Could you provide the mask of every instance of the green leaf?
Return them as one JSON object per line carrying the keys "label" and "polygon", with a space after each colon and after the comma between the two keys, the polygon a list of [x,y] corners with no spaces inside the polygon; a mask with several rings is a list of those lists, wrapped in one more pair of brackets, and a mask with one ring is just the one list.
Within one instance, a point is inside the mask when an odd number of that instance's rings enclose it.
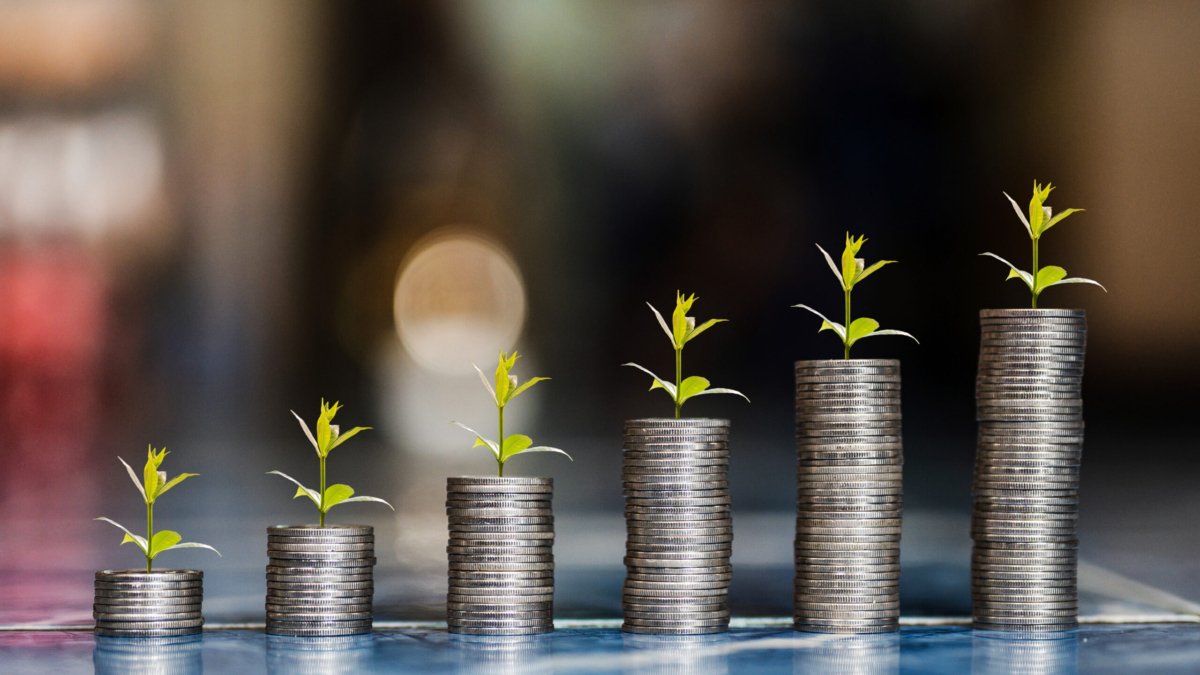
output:
{"label": "green leaf", "polygon": [[152,446],[148,447],[148,456],[143,471],[143,483],[148,501],[152,503],[156,498],[158,494],[159,479],[158,468],[162,461],[162,457],[156,454]]}
{"label": "green leaf", "polygon": [[844,290],[847,288],[845,279],[835,263],[829,253],[818,244],[815,246],[820,250],[830,269],[838,280],[840,287]]}
{"label": "green leaf", "polygon": [[519,357],[517,352],[514,351],[511,357],[501,352],[498,359],[498,364],[494,374],[495,395],[498,402],[498,407],[503,407],[509,399],[509,393],[511,386],[510,371]]}
{"label": "green leaf", "polygon": [[350,498],[354,495],[354,490],[350,486],[343,484],[334,484],[327,487],[324,494],[324,511],[327,511],[334,506]]}
{"label": "green leaf", "polygon": [[380,498],[369,496],[361,495],[349,498],[342,501],[341,504],[364,502],[372,502],[381,503],[387,506],[394,511],[395,511],[394,507],[388,502]]}
{"label": "green leaf", "polygon": [[182,540],[181,535],[175,531],[167,530],[162,530],[155,533],[150,544],[150,551],[148,555],[151,559],[155,558],[158,554],[174,546]]}
{"label": "green leaf", "polygon": [[508,436],[504,439],[500,459],[503,462],[527,449],[532,446],[532,440],[529,436],[521,434],[513,434]]}
{"label": "green leaf", "polygon": [[499,460],[501,453],[500,445],[495,441],[485,438],[480,433],[461,423],[454,421],[453,424],[467,431],[475,436],[475,440],[472,447],[488,447]]}
{"label": "green leaf", "polygon": [[523,383],[510,393],[509,400],[512,400],[533,386],[540,382],[549,380],[552,378],[544,377],[533,377]]}
{"label": "green leaf", "polygon": [[156,497],[160,497],[174,487],[188,478],[197,476],[200,474],[190,473],[184,473],[178,475],[165,483],[160,488]]}
{"label": "green leaf", "polygon": [[1029,207],[1029,224],[1033,234],[1033,238],[1039,238],[1044,229],[1043,226],[1046,216],[1044,204],[1054,186],[1048,183],[1045,187],[1039,185],[1035,179],[1034,183],[1033,192]]}
{"label": "green leaf", "polygon": [[1061,267],[1052,265],[1048,265],[1041,268],[1038,272],[1034,290],[1035,293],[1039,293],[1046,288],[1051,286],[1066,277],[1067,273],[1065,269]]}
{"label": "green leaf", "polygon": [[889,264],[893,264],[897,262],[893,260],[882,260],[876,262],[869,266],[860,273],[855,280],[855,285],[883,267]]}
{"label": "green leaf", "polygon": [[1048,284],[1047,287],[1056,285],[1069,284],[1089,284],[1099,287],[1107,293],[1107,289],[1103,285],[1096,281],[1087,278],[1071,277],[1062,279],[1052,284]]}
{"label": "green leaf", "polygon": [[744,398],[747,402],[751,402],[744,394],[739,391],[727,388],[709,388],[695,394],[696,396],[717,394],[730,395],[734,395]]}
{"label": "green leaf", "polygon": [[277,470],[267,471],[268,475],[272,474],[280,476],[293,483],[298,488],[292,499],[302,496],[306,496],[320,509],[320,494],[315,490],[306,487],[297,480],[282,472]]}
{"label": "green leaf", "polygon": [[160,553],[167,550],[181,549],[198,548],[210,550],[217,554],[219,557],[223,557],[218,550],[211,546],[206,544],[194,542],[180,542],[158,552]]}
{"label": "green leaf", "polygon": [[844,342],[846,339],[846,328],[839,323],[831,321],[818,311],[804,304],[793,305],[794,308],[800,308],[806,310],[823,320],[818,332],[826,330],[833,330]]}
{"label": "green leaf", "polygon": [[341,407],[340,403],[335,402],[331,405],[327,405],[323,400],[321,403],[321,412],[318,419],[316,427],[316,438],[318,446],[318,451],[321,456],[326,456],[330,448],[330,444],[333,437],[332,422]]}
{"label": "green leaf", "polygon": [[919,344],[919,341],[912,335],[903,331],[891,329],[880,329],[862,337],[865,338],[879,336],[903,336],[911,339]]}
{"label": "green leaf", "polygon": [[344,433],[339,434],[336,439],[329,448],[329,452],[354,436],[363,431],[369,430],[373,427],[365,427],[359,426],[351,429]]}
{"label": "green leaf", "polygon": [[657,320],[660,326],[668,338],[671,342],[673,347],[677,346],[671,329],[667,324],[664,318],[658,310],[648,302],[645,304],[650,308]]}
{"label": "green leaf", "polygon": [[676,349],[681,348],[686,342],[687,335],[689,331],[693,326],[689,325],[687,313],[696,299],[695,293],[688,297],[684,297],[681,293],[677,291],[676,304],[672,317],[672,338]]}
{"label": "green leaf", "polygon": [[651,390],[658,388],[663,388],[674,400],[676,396],[676,390],[674,384],[659,377],[647,369],[635,363],[630,362],[622,364],[624,366],[633,367],[638,369],[652,377],[654,382],[651,387]]}
{"label": "green leaf", "polygon": [[1084,209],[1069,208],[1059,213],[1048,220],[1043,226],[1041,232],[1043,233],[1051,228],[1067,217],[1075,213],[1084,211]]}
{"label": "green leaf", "polygon": [[299,423],[304,433],[314,448],[318,455],[320,455],[320,447],[312,432],[305,421],[294,411],[290,411],[295,417]]}
{"label": "green leaf", "polygon": [[696,327],[690,331],[686,338],[686,342],[689,342],[693,339],[713,326],[728,321],[727,319],[711,319]]}
{"label": "green leaf", "polygon": [[1010,202],[1014,210],[1027,231],[1032,240],[1034,237],[1033,231],[1027,218],[1023,212],[1019,204],[1010,196],[1005,192],[1001,192]]}
{"label": "green leaf", "polygon": [[129,542],[135,543],[143,552],[148,554],[148,545],[146,539],[138,535],[134,534],[122,525],[106,517],[99,517],[94,520],[106,522],[118,528],[124,532],[125,536],[121,543],[122,545]]}
{"label": "green leaf", "polygon": [[869,335],[879,328],[879,324],[876,320],[865,317],[861,317],[852,321],[847,331],[846,344],[851,346],[860,339]]}
{"label": "green leaf", "polygon": [[118,457],[119,460],[125,468],[131,480],[135,485],[143,498],[144,502],[148,503],[149,501],[148,495],[143,487],[141,482],[138,478],[136,473],[128,463],[120,457]]}
{"label": "green leaf", "polygon": [[491,396],[496,405],[499,406],[499,400],[492,385],[488,380],[486,375],[484,373],[476,364],[472,363],[473,367],[476,371],[485,388]]}
{"label": "green leaf", "polygon": [[534,453],[553,453],[560,454],[566,457],[573,462],[573,458],[565,451],[557,448],[546,446],[535,446],[524,449],[521,454]]}
{"label": "green leaf", "polygon": [[993,253],[985,252],[978,255],[991,257],[998,260],[1006,265],[1010,268],[1010,272],[1006,280],[1016,278],[1022,280],[1032,292],[1034,289],[1034,280],[1031,273],[1021,270],[1014,265],[1003,258]]}
{"label": "green leaf", "polygon": [[699,394],[709,387],[710,381],[704,377],[698,376],[691,376],[681,381],[677,402],[681,404],[691,397]]}
{"label": "green leaf", "polygon": [[865,237],[861,237],[856,241],[847,231],[845,246],[841,258],[841,273],[844,280],[845,287],[848,289],[853,287],[858,280],[859,272],[862,268],[862,260],[856,257],[858,252],[865,241]]}

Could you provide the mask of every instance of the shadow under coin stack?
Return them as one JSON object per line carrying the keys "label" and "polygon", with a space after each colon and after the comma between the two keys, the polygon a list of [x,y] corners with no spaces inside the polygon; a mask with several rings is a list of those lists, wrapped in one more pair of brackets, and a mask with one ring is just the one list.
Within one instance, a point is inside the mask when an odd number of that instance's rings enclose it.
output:
{"label": "shadow under coin stack", "polygon": [[372,630],[374,546],[373,527],[360,525],[300,526],[274,526],[268,528],[268,551],[266,613],[268,634],[301,637],[334,637],[368,633]]}
{"label": "shadow under coin stack", "polygon": [[95,595],[93,613],[96,622],[95,635],[105,637],[165,637],[191,635],[201,632],[204,621],[202,616],[203,572],[196,570],[162,570],[150,572],[127,570],[102,570],[95,573]]}
{"label": "shadow under coin stack", "polygon": [[452,477],[447,479],[447,511],[449,524],[447,620],[449,632],[472,635],[529,635],[553,631],[554,560],[553,556],[554,526],[552,507],[553,479],[544,477]]}
{"label": "shadow under coin stack", "polygon": [[1081,386],[1086,345],[1086,316],[1082,310],[1021,309],[981,311],[981,344],[976,393],[979,426],[973,490],[972,555],[973,626],[977,628],[1028,632],[1066,630],[1077,627],[1077,546],[1078,484],[1083,435]]}
{"label": "shadow under coin stack", "polygon": [[833,633],[877,633],[898,630],[902,485],[901,378],[898,360],[803,360],[795,364],[796,393],[797,511],[795,542],[794,623],[796,630]]}
{"label": "shadow under coin stack", "polygon": [[729,420],[695,419],[641,419],[625,422],[623,482],[626,505],[627,541],[625,562],[627,573],[623,589],[624,631],[635,633],[689,635],[728,631],[730,615],[727,599],[732,570],[730,559],[733,536],[728,474]]}

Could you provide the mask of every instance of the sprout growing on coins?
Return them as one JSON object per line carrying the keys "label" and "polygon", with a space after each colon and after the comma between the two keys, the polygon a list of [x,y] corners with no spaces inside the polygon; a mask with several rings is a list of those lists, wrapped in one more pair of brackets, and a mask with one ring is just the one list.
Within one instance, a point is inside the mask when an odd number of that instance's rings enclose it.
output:
{"label": "sprout growing on coins", "polygon": [[340,426],[331,423],[342,406],[337,401],[330,406],[322,399],[315,435],[304,420],[292,410],[292,412],[319,457],[319,490],[314,490],[305,486],[297,480],[278,470],[267,472],[283,477],[297,486],[293,499],[306,496],[319,510],[319,525],[324,528],[326,513],[336,505],[359,502],[377,502],[394,509],[388,502],[380,498],[362,495],[356,496],[354,489],[345,484],[335,484],[326,486],[326,461],[331,451],[362,431],[371,429],[371,427],[355,427],[344,433],[340,433]]}
{"label": "sprout growing on coins", "polygon": [[510,356],[502,352],[498,356],[498,364],[494,373],[494,386],[478,366],[472,364],[479,376],[485,388],[491,396],[497,409],[498,423],[498,440],[491,440],[462,423],[452,422],[457,426],[476,436],[472,447],[487,447],[493,454],[498,464],[498,476],[503,478],[505,462],[520,454],[539,452],[558,453],[573,461],[569,454],[560,449],[547,446],[534,446],[531,437],[523,434],[513,434],[506,436],[504,429],[504,409],[515,398],[540,382],[551,379],[544,377],[533,377],[520,384],[517,377],[511,372],[520,356],[515,350]]}
{"label": "sprout growing on coins", "polygon": [[648,306],[671,343],[675,354],[675,378],[674,383],[664,380],[643,366],[631,362],[622,365],[639,369],[654,379],[649,390],[663,389],[674,401],[675,419],[680,417],[682,405],[688,400],[696,396],[714,394],[729,394],[739,396],[749,401],[745,395],[733,389],[710,387],[710,380],[700,376],[682,377],[682,353],[686,344],[713,326],[728,320],[725,319],[710,319],[697,326],[696,319],[687,315],[697,298],[694,294],[686,297],[677,290],[675,307],[670,327],[660,312],[647,301]]}
{"label": "sprout growing on coins", "polygon": [[856,256],[867,240],[865,236],[853,237],[847,232],[840,268],[819,244],[817,246],[839,283],[844,295],[844,324],[832,321],[813,308],[801,303],[792,307],[805,309],[823,320],[818,331],[832,330],[843,342],[843,359],[850,359],[850,348],[860,340],[868,337],[894,335],[903,336],[917,341],[914,336],[904,331],[879,328],[879,322],[871,318],[861,317],[852,320],[851,311],[852,291],[856,285],[883,267],[897,261],[891,260],[881,260],[867,266],[864,259]]}
{"label": "sprout growing on coins", "polygon": [[153,507],[158,498],[187,479],[199,475],[192,473],[182,473],[168,480],[166,472],[159,470],[168,452],[165,448],[157,451],[150,445],[141,481],[131,466],[122,458],[118,457],[143,499],[146,506],[147,522],[147,532],[145,537],[134,534],[122,525],[106,517],[95,518],[97,520],[106,522],[122,530],[126,534],[120,544],[133,543],[144,553],[146,561],[146,571],[151,573],[153,562],[158,555],[168,550],[190,548],[204,548],[221,555],[214,547],[205,544],[193,542],[183,542],[180,533],[170,530],[161,530],[155,533]]}
{"label": "sprout growing on coins", "polygon": [[1040,294],[1047,288],[1062,284],[1089,284],[1097,286],[1107,292],[1099,282],[1081,277],[1068,277],[1065,269],[1059,266],[1051,265],[1039,267],[1039,243],[1043,234],[1061,221],[1083,209],[1068,208],[1055,215],[1045,202],[1054,187],[1049,183],[1042,187],[1035,179],[1027,218],[1016,201],[1004,193],[1030,236],[1032,243],[1032,268],[1029,272],[1020,269],[1000,256],[986,251],[979,255],[993,257],[1008,266],[1010,270],[1007,279],[1019,278],[1029,289],[1032,295],[1032,308],[1037,309]]}

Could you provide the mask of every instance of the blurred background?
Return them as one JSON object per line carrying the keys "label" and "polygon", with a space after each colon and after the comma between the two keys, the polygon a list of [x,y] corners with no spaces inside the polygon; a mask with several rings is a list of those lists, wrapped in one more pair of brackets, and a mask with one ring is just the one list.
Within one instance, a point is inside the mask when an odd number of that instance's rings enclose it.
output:
{"label": "blurred background", "polygon": [[[202,473],[160,505],[160,521],[223,550],[223,560],[181,552],[173,563],[204,566],[217,581],[260,585],[265,525],[311,517],[272,468],[315,482],[316,464],[288,409],[315,420],[321,396],[345,404],[339,423],[375,427],[332,456],[332,477],[397,504],[397,514],[351,505],[338,518],[377,522],[394,544],[379,564],[429,581],[431,612],[444,563],[444,476],[494,471],[494,462],[449,420],[491,430],[493,410],[470,365],[493,367],[498,350],[520,349],[519,374],[552,376],[510,411],[509,426],[575,456],[514,459],[511,473],[555,475],[562,568],[621,565],[620,429],[625,418],[671,414],[669,401],[623,361],[669,372],[672,354],[644,302],[669,311],[676,289],[699,294],[695,315],[730,319],[689,348],[684,369],[745,392],[754,403],[718,396],[689,403],[689,413],[733,419],[733,499],[742,523],[734,561],[785,570],[764,594],[787,610],[793,487],[791,361],[837,355],[837,342],[792,303],[836,312],[841,296],[814,243],[836,253],[847,230],[868,235],[865,256],[900,260],[854,294],[857,310],[921,339],[864,342],[855,354],[904,361],[908,512],[922,528],[905,550],[912,569],[966,555],[978,308],[1022,306],[1028,295],[985,250],[1025,263],[1028,238],[1001,192],[1026,202],[1034,179],[1056,183],[1052,206],[1087,208],[1045,239],[1041,258],[1108,286],[1054,288],[1045,305],[1087,308],[1090,324],[1082,554],[1117,572],[1195,599],[1200,545],[1194,412],[1200,325],[1200,233],[1195,220],[1200,172],[1200,4],[1182,1],[844,3],[716,0],[610,1],[0,0],[0,569],[23,570],[22,589],[47,570],[71,569],[86,598],[90,569],[138,564],[97,515],[138,522],[140,503],[115,457],[140,465],[146,443],[169,447],[168,471]],[[964,611],[960,589],[918,597],[914,611]],[[16,613],[35,593],[9,589]]]}

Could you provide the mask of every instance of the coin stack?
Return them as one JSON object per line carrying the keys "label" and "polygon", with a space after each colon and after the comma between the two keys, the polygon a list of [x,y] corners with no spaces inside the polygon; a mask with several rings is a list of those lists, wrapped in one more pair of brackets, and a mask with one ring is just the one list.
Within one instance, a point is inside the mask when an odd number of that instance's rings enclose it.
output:
{"label": "coin stack", "polygon": [[689,635],[728,631],[730,615],[727,599],[732,570],[730,559],[733,537],[730,493],[728,483],[730,421],[715,419],[635,419],[625,424],[623,480],[627,537],[625,564],[627,571],[623,592],[624,630],[631,633]]}
{"label": "coin stack", "polygon": [[981,343],[976,391],[978,431],[974,484],[972,582],[974,627],[982,629],[1029,631],[1067,630],[1077,626],[1077,545],[1078,485],[1083,436],[1081,385],[1086,344],[1086,316],[1082,310],[1021,309],[981,311]]}
{"label": "coin stack", "polygon": [[200,634],[204,621],[202,616],[203,572],[196,570],[161,570],[150,572],[131,570],[102,570],[95,573],[95,603],[93,609],[96,635],[110,637],[164,637]]}
{"label": "coin stack", "polygon": [[554,528],[552,511],[553,479],[540,477],[452,477],[447,479],[447,512],[449,524],[447,620],[449,632],[470,635],[529,635],[553,631],[554,560],[553,555]]}
{"label": "coin stack", "polygon": [[267,594],[266,599],[267,633],[273,635],[305,637],[331,637],[369,633],[372,628],[373,568],[375,564],[373,527],[359,525],[301,526],[273,526],[268,528]]}
{"label": "coin stack", "polygon": [[898,360],[804,360],[795,363],[796,397],[797,492],[798,496],[795,547],[794,624],[797,630],[832,633],[877,633],[898,630],[902,487],[901,374]]}

